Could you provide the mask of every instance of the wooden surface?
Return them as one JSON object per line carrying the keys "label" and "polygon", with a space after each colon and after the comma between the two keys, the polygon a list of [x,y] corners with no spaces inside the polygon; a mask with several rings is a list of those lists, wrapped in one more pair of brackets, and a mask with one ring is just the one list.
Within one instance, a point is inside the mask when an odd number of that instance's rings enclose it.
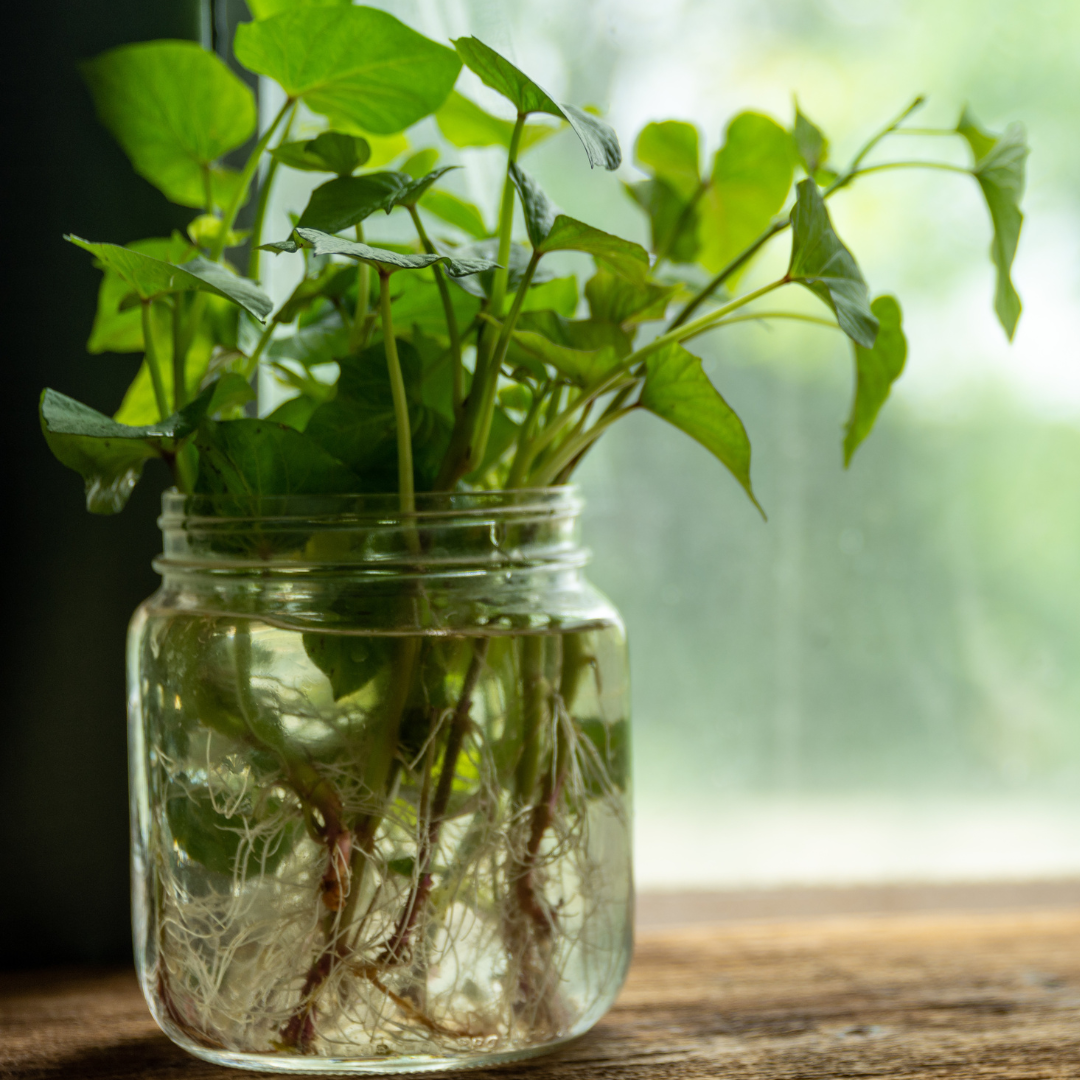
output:
{"label": "wooden surface", "polygon": [[[467,1076],[567,1080],[634,1078],[883,1078],[1080,1078],[1080,909],[856,916],[645,929],[641,934],[630,979],[615,1008],[591,1034],[554,1056]],[[56,972],[0,976],[0,1076],[7,1078],[235,1078],[241,1074],[200,1063],[174,1046],[154,1027],[130,972]]]}

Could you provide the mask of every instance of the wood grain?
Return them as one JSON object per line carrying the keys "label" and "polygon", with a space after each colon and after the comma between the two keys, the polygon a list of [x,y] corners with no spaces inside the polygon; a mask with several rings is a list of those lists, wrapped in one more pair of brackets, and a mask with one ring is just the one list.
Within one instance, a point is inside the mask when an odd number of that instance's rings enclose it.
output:
{"label": "wood grain", "polygon": [[[743,924],[648,931],[640,936],[631,976],[615,1008],[594,1031],[560,1053],[502,1069],[469,1072],[471,1078],[550,1080],[688,1080],[692,1078],[926,1078],[1015,1080],[1080,1078],[1080,911],[1049,911],[1019,914],[913,915]],[[0,979],[0,1076],[20,1080],[71,1077],[99,1080],[157,1078],[234,1078],[241,1074],[200,1063],[175,1047],[154,1027],[130,972],[83,972],[8,975]]]}

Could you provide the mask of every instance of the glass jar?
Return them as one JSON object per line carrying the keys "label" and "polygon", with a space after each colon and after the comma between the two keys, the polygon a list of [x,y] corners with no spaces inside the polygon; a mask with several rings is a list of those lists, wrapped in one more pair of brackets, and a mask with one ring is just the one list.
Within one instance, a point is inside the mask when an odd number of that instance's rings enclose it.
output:
{"label": "glass jar", "polygon": [[128,641],[135,951],[142,988],[158,1023],[173,1040],[206,1061],[278,1072],[387,1072],[459,1068],[533,1055],[583,1033],[607,1010],[624,979],[633,942],[626,645],[620,616],[582,576],[587,556],[578,543],[579,498],[571,487],[524,491],[418,496],[415,514],[402,514],[394,496],[164,497],[162,587],[135,613]]}

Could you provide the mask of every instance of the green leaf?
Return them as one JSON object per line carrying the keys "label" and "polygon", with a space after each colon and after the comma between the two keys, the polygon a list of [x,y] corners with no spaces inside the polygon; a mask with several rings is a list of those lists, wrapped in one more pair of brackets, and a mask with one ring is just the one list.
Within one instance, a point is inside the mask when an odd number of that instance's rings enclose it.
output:
{"label": "green leaf", "polygon": [[642,406],[666,420],[702,444],[724,464],[743,487],[756,506],[761,509],[752,490],[750,478],[750,443],[741,420],[714,387],[702,369],[701,361],[676,342],[650,355],[646,362],[646,378],[640,401]]}
{"label": "green leaf", "polygon": [[442,264],[448,276],[457,278],[494,269],[498,265],[489,259],[457,258],[440,254],[403,254],[336,237],[315,229],[297,228],[298,234],[311,243],[313,251],[316,255],[340,254],[373,264],[384,272],[391,273],[401,269],[416,269],[425,268],[437,263]]}
{"label": "green leaf", "polygon": [[552,229],[558,211],[534,179],[515,163],[509,165],[509,175],[518,192],[521,202],[529,238],[534,248],[539,249]]}
{"label": "green leaf", "polygon": [[308,436],[288,427],[265,420],[240,419],[228,421],[204,423],[199,429],[194,440],[200,454],[200,466],[195,491],[206,494],[244,496],[279,495],[294,493],[327,494],[358,492],[363,489],[356,475]]}
{"label": "green leaf", "polygon": [[236,57],[249,70],[276,80],[290,97],[302,99],[309,108],[328,117],[332,123],[344,121],[376,134],[390,135],[401,131],[438,109],[452,89],[461,65],[455,53],[414,31],[389,14],[369,7],[305,7],[286,11],[262,21],[239,25],[233,46]]}
{"label": "green leaf", "polygon": [[709,188],[700,205],[700,261],[713,274],[726,266],[762,234],[782,208],[790,190],[796,161],[796,152],[791,135],[770,117],[747,111],[735,117],[728,127],[723,147],[715,155]]}
{"label": "green leaf", "polygon": [[301,432],[305,432],[306,426],[314,412],[323,402],[315,399],[307,395],[301,394],[284,402],[269,414],[267,419],[273,422],[289,426]]}
{"label": "green leaf", "polygon": [[355,271],[348,267],[331,264],[326,266],[313,277],[303,279],[297,284],[289,298],[274,315],[274,322],[284,325],[292,322],[305,311],[323,299],[341,299],[355,281]]}
{"label": "green leaf", "polygon": [[354,693],[369,683],[390,662],[393,643],[379,637],[308,632],[302,635],[304,648],[309,658],[328,678],[335,701]]}
{"label": "green leaf", "polygon": [[482,239],[490,235],[490,231],[477,207],[446,191],[435,189],[431,189],[422,196],[419,203],[420,207],[463,232],[477,239]]}
{"label": "green leaf", "polygon": [[316,319],[300,327],[291,335],[274,340],[267,349],[268,360],[293,360],[306,368],[336,361],[348,353],[349,347],[349,333],[339,313],[334,308],[328,308]]}
{"label": "green leaf", "polygon": [[669,299],[679,290],[677,285],[666,286],[644,281],[632,281],[601,268],[586,284],[585,293],[593,320],[621,325],[663,319]]}
{"label": "green leaf", "polygon": [[221,412],[234,410],[255,399],[256,395],[249,381],[237,372],[226,372],[209,387],[211,395],[204,414],[212,418]]}
{"label": "green leaf", "polygon": [[40,417],[43,433],[52,452],[62,463],[79,473],[84,478],[87,508],[91,513],[108,514],[119,512],[126,503],[147,459],[161,455],[164,441],[183,437],[190,432],[192,425],[185,415],[174,416],[159,424],[140,427],[123,425],[72,398],[47,388],[40,398]]}
{"label": "green leaf", "polygon": [[956,129],[969,142],[975,158],[974,174],[981,188],[991,216],[994,232],[991,248],[991,257],[997,272],[994,308],[1009,340],[1013,338],[1022,308],[1020,299],[1011,280],[1010,271],[1016,252],[1023,219],[1019,204],[1025,185],[1025,165],[1029,150],[1024,129],[1021,124],[1011,123],[1002,136],[995,137],[979,128],[966,108]]}
{"label": "green leaf", "polygon": [[634,281],[643,280],[649,268],[648,254],[640,245],[602,231],[560,213],[555,219],[538,250],[544,253],[559,250],[570,250],[586,252],[615,273]]}
{"label": "green leaf", "polygon": [[612,323],[593,320],[573,320],[562,317],[551,310],[522,313],[516,328],[525,331],[532,331],[542,335],[551,341],[582,352],[593,352],[610,347],[621,360],[631,352],[630,338],[622,328]]}
{"label": "green leaf", "polygon": [[432,171],[440,156],[437,148],[429,147],[412,154],[400,165],[399,170],[414,180],[419,180]]}
{"label": "green leaf", "polygon": [[307,205],[298,221],[298,226],[330,233],[336,233],[360,223],[378,210],[386,210],[392,198],[408,184],[408,177],[398,172],[384,171],[371,173],[355,177],[341,177],[329,181],[314,189]]}
{"label": "green leaf", "polygon": [[475,37],[461,37],[452,42],[462,60],[486,85],[500,93],[512,103],[520,116],[538,112],[555,116],[565,120],[571,125],[585,149],[591,165],[613,170],[621,164],[621,152],[615,132],[597,117],[574,106],[557,104],[540,86],[494,50]]}
{"label": "green leaf", "polygon": [[226,206],[237,190],[239,175],[214,165],[218,158],[244,143],[255,130],[256,112],[252,91],[215,55],[188,41],[154,41],[119,46],[83,64],[81,69],[91,91],[99,118],[125,150],[136,172],[160,189],[173,203],[205,209],[208,180],[215,205]]}
{"label": "green leaf", "polygon": [[[514,122],[497,118],[456,91],[452,91],[444,103],[435,114],[436,121],[442,134],[451,144],[460,148],[495,146],[509,148],[514,127]],[[522,131],[519,144],[519,155],[559,131],[558,127],[547,125],[534,125],[526,124]]]}
{"label": "green leaf", "polygon": [[593,753],[580,754],[580,768],[585,790],[590,796],[600,798],[608,794],[612,784],[620,791],[625,790],[630,778],[630,742],[629,723],[624,719],[611,722],[596,718],[578,721],[582,737],[592,743]]}
{"label": "green leaf", "polygon": [[[396,423],[387,362],[383,345],[380,341],[359,355],[342,358],[336,397],[313,412],[305,434],[326,451],[342,461],[358,476],[364,492],[392,492],[398,489]],[[449,441],[450,423],[421,401],[422,364],[417,351],[406,341],[398,340],[399,360],[408,398],[417,488],[423,490],[433,482]]]}
{"label": "green leaf", "polygon": [[799,156],[808,177],[815,178],[817,174],[827,163],[829,145],[825,135],[800,110],[796,102],[795,120],[792,134]]}
{"label": "green leaf", "polygon": [[653,252],[675,263],[682,264],[696,262],[700,249],[698,208],[683,201],[665,181],[658,179],[623,184],[627,194],[643,209],[650,219],[650,245]]}
{"label": "green leaf", "polygon": [[298,170],[309,171],[332,172],[342,176],[351,175],[354,170],[366,164],[371,156],[371,146],[366,138],[327,130],[313,139],[283,143],[270,151],[272,156],[281,163]]}
{"label": "green leaf", "polygon": [[892,296],[880,296],[873,301],[871,308],[879,323],[877,338],[871,350],[855,343],[856,387],[850,415],[845,427],[845,436],[843,445],[845,466],[849,465],[854,452],[868,435],[882,406],[889,395],[892,383],[902,374],[907,354],[907,343],[902,328],[902,314],[898,302]]}
{"label": "green leaf", "polygon": [[678,121],[648,123],[641,131],[635,144],[635,158],[638,164],[655,178],[661,179],[684,203],[693,198],[700,184],[700,168],[699,133],[694,125]]}
{"label": "green leaf", "polygon": [[[192,859],[213,872],[230,876],[237,872],[244,877],[262,873],[271,874],[290,851],[300,830],[300,821],[289,821],[269,834],[262,830],[252,833],[251,827],[236,810],[228,815],[215,808],[215,801],[207,787],[196,787],[166,800],[166,816],[173,841]],[[259,806],[263,814],[269,815],[281,810],[280,801],[271,797]],[[232,797],[222,800],[222,804],[233,803]],[[245,838],[245,833],[252,836],[249,843]]]}
{"label": "green leaf", "polygon": [[809,289],[833,310],[841,328],[852,340],[868,349],[873,348],[878,325],[870,309],[867,286],[853,257],[834,232],[821,194],[814,180],[806,179],[797,184],[797,199],[791,214],[793,237],[791,258],[787,278]]}
{"label": "green leaf", "polygon": [[614,349],[610,346],[594,351],[586,351],[565,347],[536,332],[517,330],[512,334],[515,343],[525,354],[552,366],[561,375],[580,386],[592,385],[607,375],[618,364],[618,358]]}
{"label": "green leaf", "polygon": [[[531,258],[532,251],[522,244],[513,242],[510,249],[507,290],[511,294],[516,292]],[[456,285],[481,300],[490,297],[495,271],[489,270],[470,277],[456,279]],[[458,257],[493,261],[497,254],[499,243],[497,238],[490,238],[453,249]],[[552,279],[552,275],[547,273],[541,265],[534,273],[531,287],[536,287]]]}
{"label": "green leaf", "polygon": [[254,19],[258,20],[268,18],[293,8],[327,6],[327,7],[351,5],[352,0],[247,0],[248,6]]}
{"label": "green leaf", "polygon": [[273,309],[272,301],[252,282],[233,274],[222,266],[197,257],[181,266],[177,266],[135,250],[108,243],[94,243],[69,234],[64,239],[95,255],[102,266],[112,271],[142,300],[151,300],[168,294],[194,289],[210,292],[236,303],[261,321]]}
{"label": "green leaf", "polygon": [[397,206],[414,207],[424,194],[444,175],[458,166],[443,166],[417,178],[406,184],[390,198],[386,208],[388,213]]}
{"label": "green leaf", "polygon": [[564,277],[555,278],[530,288],[523,301],[521,308],[522,312],[550,310],[568,319],[572,318],[576,313],[579,302],[577,276],[569,275]]}
{"label": "green leaf", "polygon": [[[411,335],[418,327],[423,334],[445,341],[448,335],[443,305],[432,274],[420,271],[415,273],[395,275],[390,284],[394,325],[397,332]],[[479,310],[480,305],[477,299],[462,290],[456,289],[450,291],[451,302],[459,328],[470,325]]]}

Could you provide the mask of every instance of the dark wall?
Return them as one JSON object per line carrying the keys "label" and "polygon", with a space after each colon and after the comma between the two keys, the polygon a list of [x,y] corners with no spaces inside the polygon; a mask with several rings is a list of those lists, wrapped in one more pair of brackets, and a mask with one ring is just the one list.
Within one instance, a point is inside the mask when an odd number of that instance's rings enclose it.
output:
{"label": "dark wall", "polygon": [[78,61],[124,41],[199,36],[198,0],[35,0],[6,12],[2,78],[5,119],[11,127],[5,140],[4,360],[3,448],[6,531],[13,545],[6,563],[0,763],[0,966],[122,961],[130,956],[124,667],[124,637],[129,614],[157,585],[149,561],[160,548],[155,519],[165,473],[151,467],[122,516],[94,517],[84,511],[80,478],[51,459],[38,427],[36,404],[42,386],[51,386],[111,414],[138,364],[138,356],[87,356],[84,347],[94,312],[98,275],[85,253],[60,240],[64,231],[114,243],[167,233],[191,216],[132,173],[125,156],[97,122],[76,68]]}

